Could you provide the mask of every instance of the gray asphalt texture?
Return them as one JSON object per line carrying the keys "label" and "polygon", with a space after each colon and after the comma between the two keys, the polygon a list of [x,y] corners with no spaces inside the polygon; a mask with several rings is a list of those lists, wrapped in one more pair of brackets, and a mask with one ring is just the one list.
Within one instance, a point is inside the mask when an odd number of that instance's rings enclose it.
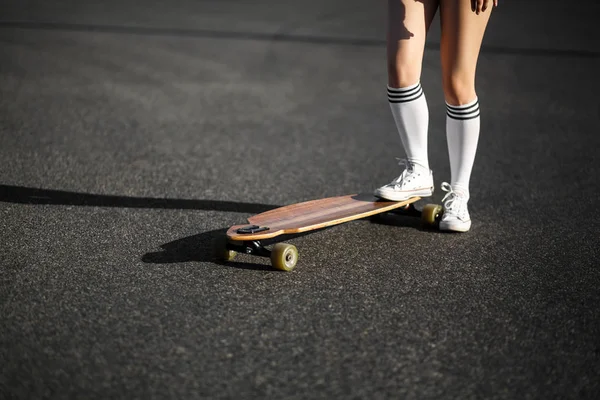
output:
{"label": "gray asphalt texture", "polygon": [[[478,67],[477,89],[482,109],[482,131],[471,183],[473,228],[467,234],[446,234],[421,228],[418,221],[393,214],[349,223],[289,240],[300,249],[299,265],[291,274],[272,270],[267,259],[240,255],[234,263],[218,263],[212,258],[211,240],[252,215],[284,204],[372,190],[400,173],[395,158],[403,155],[386,98],[385,3],[353,0],[291,1],[29,1],[1,1],[0,5],[0,399],[597,399],[600,392],[600,234],[599,209],[600,85],[599,3],[554,1],[501,2],[490,23]],[[430,109],[430,159],[437,187],[449,178],[438,50],[439,27],[436,21],[429,36],[422,78]],[[439,202],[443,193],[438,189],[430,201]]]}

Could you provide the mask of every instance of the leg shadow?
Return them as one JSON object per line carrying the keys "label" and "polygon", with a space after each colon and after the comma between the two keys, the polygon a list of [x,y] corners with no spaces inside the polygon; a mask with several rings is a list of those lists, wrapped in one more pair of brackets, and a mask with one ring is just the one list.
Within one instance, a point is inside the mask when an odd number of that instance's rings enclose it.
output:
{"label": "leg shadow", "polygon": [[84,206],[130,208],[173,209],[237,212],[255,214],[263,212],[279,207],[277,205],[198,199],[176,199],[105,195],[25,187],[6,185],[0,185],[0,202],[29,204]]}
{"label": "leg shadow", "polygon": [[[175,209],[232,212],[251,214],[258,214],[279,207],[278,205],[211,200],[177,199],[104,195],[7,185],[0,185],[0,202],[23,204],[56,205],[128,208]],[[142,262],[163,264],[194,261],[207,261],[219,263],[214,256],[213,245],[214,241],[217,237],[225,235],[226,229],[218,229],[174,241],[161,246],[163,251],[144,254]],[[220,264],[248,269],[271,270],[269,265],[230,262]]]}

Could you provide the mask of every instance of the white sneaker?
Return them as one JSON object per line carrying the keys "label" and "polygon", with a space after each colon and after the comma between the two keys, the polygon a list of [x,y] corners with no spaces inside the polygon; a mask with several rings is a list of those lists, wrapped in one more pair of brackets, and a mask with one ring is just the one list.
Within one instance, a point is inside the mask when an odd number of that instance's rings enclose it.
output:
{"label": "white sneaker", "polygon": [[432,195],[434,188],[432,171],[419,165],[410,162],[404,159],[399,159],[399,165],[404,165],[405,169],[400,176],[390,183],[375,190],[374,195],[383,199],[393,201],[403,201],[415,196],[428,197]]}
{"label": "white sneaker", "polygon": [[439,225],[439,230],[446,231],[467,232],[471,226],[471,221],[468,210],[467,205],[469,198],[461,193],[454,191],[452,187],[449,183],[445,182],[441,184],[441,189],[447,193],[442,200],[444,210],[442,218]]}

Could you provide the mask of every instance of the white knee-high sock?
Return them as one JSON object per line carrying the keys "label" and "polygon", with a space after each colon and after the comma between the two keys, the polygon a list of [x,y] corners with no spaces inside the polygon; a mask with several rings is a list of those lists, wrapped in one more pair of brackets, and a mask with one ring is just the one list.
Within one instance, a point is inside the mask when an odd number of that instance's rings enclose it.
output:
{"label": "white knee-high sock", "polygon": [[453,190],[460,192],[469,197],[469,182],[475,158],[480,130],[480,112],[478,99],[477,98],[467,104],[458,106],[453,106],[447,103],[446,131],[448,148],[451,171],[451,183]]}
{"label": "white knee-high sock", "polygon": [[419,81],[417,84],[402,88],[393,88],[388,86],[388,98],[390,106],[407,158],[410,162],[429,169],[427,148],[429,113],[425,95]]}

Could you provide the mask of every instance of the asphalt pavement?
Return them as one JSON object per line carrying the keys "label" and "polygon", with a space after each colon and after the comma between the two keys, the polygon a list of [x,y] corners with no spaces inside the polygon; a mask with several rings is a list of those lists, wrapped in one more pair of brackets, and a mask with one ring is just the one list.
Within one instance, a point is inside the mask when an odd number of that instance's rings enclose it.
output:
{"label": "asphalt pavement", "polygon": [[[597,399],[600,395],[600,181],[600,42],[596,27],[600,3],[553,1],[501,2],[491,19],[478,65],[477,88],[482,113],[480,142],[471,182],[472,230],[465,234],[448,234],[422,228],[417,220],[392,214],[345,224],[291,239],[301,252],[297,268],[289,273],[273,270],[266,259],[240,255],[233,263],[216,262],[210,244],[231,225],[244,223],[248,216],[286,204],[372,190],[400,173],[395,158],[403,155],[386,96],[385,3],[353,0],[266,1],[26,1],[0,1],[0,399]],[[430,160],[437,188],[450,177],[439,61],[437,20],[429,35],[421,80],[430,107]],[[426,202],[440,202],[440,189]]]}

